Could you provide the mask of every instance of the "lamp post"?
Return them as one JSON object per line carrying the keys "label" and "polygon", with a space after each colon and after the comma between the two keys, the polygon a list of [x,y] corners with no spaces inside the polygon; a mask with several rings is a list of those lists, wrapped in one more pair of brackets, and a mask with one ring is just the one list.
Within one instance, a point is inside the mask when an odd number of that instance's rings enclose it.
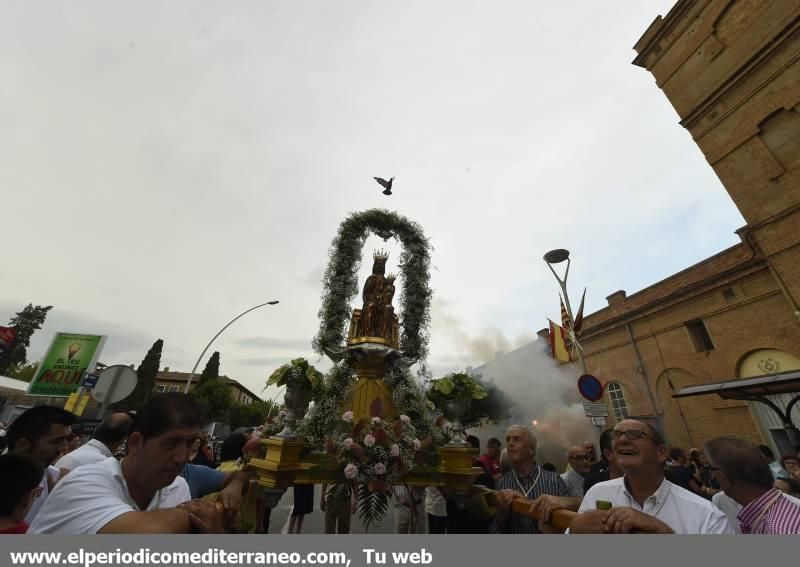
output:
{"label": "lamp post", "polygon": [[188,393],[197,368],[208,349],[211,345],[227,328],[241,317],[254,310],[269,305],[275,305],[279,303],[276,299],[262,304],[257,305],[243,312],[229,322],[211,339],[202,352],[197,360],[187,381],[184,391],[184,393]]}
{"label": "lamp post", "polygon": [[[544,260],[558,282],[562,292],[569,321],[570,327],[569,331],[571,340],[575,346],[583,374],[588,374],[582,350],[574,331],[574,319],[566,286],[570,265],[569,251],[565,249],[556,249],[548,252],[544,255]],[[553,264],[558,264],[567,261],[565,273],[562,279],[553,268]],[[594,426],[595,424],[598,437],[594,440],[599,441],[599,432],[603,426],[595,422],[595,418],[589,418]]]}
{"label": "lamp post", "polygon": [[[577,342],[577,338],[574,334],[574,319],[566,286],[570,265],[569,251],[565,249],[556,249],[548,252],[544,255],[544,260],[560,285],[565,303],[570,324],[570,329],[568,330],[571,334],[570,338],[576,346],[577,351],[583,374],[588,374],[583,355],[582,350]],[[554,269],[552,264],[558,264],[567,261],[567,266],[563,278],[560,278]]]}

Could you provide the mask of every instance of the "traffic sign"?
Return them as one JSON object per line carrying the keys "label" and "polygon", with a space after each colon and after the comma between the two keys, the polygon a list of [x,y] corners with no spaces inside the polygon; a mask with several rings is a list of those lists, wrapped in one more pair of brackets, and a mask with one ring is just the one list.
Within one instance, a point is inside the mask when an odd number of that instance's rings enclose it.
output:
{"label": "traffic sign", "polygon": [[80,419],[77,424],[72,427],[72,430],[76,433],[84,435],[88,435],[93,433],[96,427],[101,423],[101,419]]}
{"label": "traffic sign", "polygon": [[585,401],[583,404],[586,417],[606,417],[609,415],[607,406],[601,402],[594,402]]}
{"label": "traffic sign", "polygon": [[91,394],[96,400],[102,404],[110,404],[124,399],[132,394],[138,382],[138,376],[136,372],[127,366],[121,365],[116,365],[105,368],[98,376],[97,383],[94,388],[90,390]]}
{"label": "traffic sign", "polygon": [[88,389],[92,389],[96,386],[98,379],[98,375],[92,374],[86,374],[82,383],[81,386]]}
{"label": "traffic sign", "polygon": [[588,374],[583,374],[578,380],[578,390],[584,398],[592,402],[596,402],[602,399],[604,387],[596,377]]}

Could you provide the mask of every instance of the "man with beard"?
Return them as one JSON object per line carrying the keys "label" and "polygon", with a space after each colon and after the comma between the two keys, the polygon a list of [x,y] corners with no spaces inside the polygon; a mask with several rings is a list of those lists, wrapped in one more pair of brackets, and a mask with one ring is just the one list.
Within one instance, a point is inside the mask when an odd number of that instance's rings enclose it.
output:
{"label": "man with beard", "polygon": [[15,419],[8,430],[7,436],[10,453],[18,453],[29,457],[46,471],[43,475],[35,492],[35,498],[24,520],[26,524],[31,524],[61,476],[68,471],[62,471],[52,465],[60,455],[66,451],[68,437],[72,434],[71,427],[77,420],[73,414],[60,408],[49,406],[37,406],[26,411]]}
{"label": "man with beard", "polygon": [[223,531],[223,507],[211,502],[192,501],[187,483],[179,474],[188,460],[190,451],[205,420],[199,403],[188,394],[168,393],[154,397],[135,415],[128,438],[128,455],[120,462],[112,457],[100,462],[83,466],[67,475],[59,484],[29,529],[29,533],[91,534],[98,533],[188,533],[194,531],[218,533]]}
{"label": "man with beard", "polygon": [[[587,492],[576,517],[570,527],[570,533],[582,533],[723,534],[734,533],[725,514],[708,501],[664,479],[664,472],[668,451],[663,436],[648,424],[634,419],[619,421],[612,433],[613,443],[612,447],[618,465],[624,473],[624,477],[598,483]],[[598,502],[611,504],[611,510],[598,510]]]}

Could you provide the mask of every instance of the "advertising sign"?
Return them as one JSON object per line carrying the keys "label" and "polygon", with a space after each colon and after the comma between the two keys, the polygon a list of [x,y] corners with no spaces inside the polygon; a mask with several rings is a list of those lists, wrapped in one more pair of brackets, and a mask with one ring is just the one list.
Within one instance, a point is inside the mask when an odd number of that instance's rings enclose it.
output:
{"label": "advertising sign", "polygon": [[94,370],[96,363],[106,339],[106,336],[68,333],[57,333],[52,342],[28,389],[28,395],[37,396],[60,397],[67,397],[78,389],[85,372]]}
{"label": "advertising sign", "polygon": [[2,354],[5,350],[9,349],[13,345],[16,335],[16,328],[6,327],[0,326],[0,354]]}

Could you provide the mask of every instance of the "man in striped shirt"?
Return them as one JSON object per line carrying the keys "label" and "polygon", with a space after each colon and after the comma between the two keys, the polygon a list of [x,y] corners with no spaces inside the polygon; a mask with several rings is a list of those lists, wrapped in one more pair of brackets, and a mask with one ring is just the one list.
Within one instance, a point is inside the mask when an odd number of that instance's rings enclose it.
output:
{"label": "man in striped shirt", "polygon": [[726,494],[743,506],[737,516],[743,534],[800,534],[800,504],[773,487],[774,479],[769,465],[762,456],[758,448],[743,440],[730,437],[723,437],[712,440],[705,447],[711,467],[712,473]]}
{"label": "man in striped shirt", "polygon": [[566,498],[568,494],[567,486],[558,474],[544,470],[535,462],[537,440],[528,428],[518,425],[513,425],[508,430],[506,436],[507,454],[513,466],[512,470],[497,481],[495,486],[499,491],[496,500],[496,521],[501,532],[516,534],[541,534],[540,525],[531,517],[519,514],[511,510],[512,501],[518,498],[538,501],[538,517],[545,521],[549,518],[549,514],[553,509],[563,508],[577,510],[581,500]]}
{"label": "man in striped shirt", "polygon": [[585,477],[591,470],[590,457],[582,447],[577,446],[573,446],[568,449],[567,455],[567,459],[570,466],[569,470],[560,476],[567,486],[569,496],[574,497],[582,498],[585,493],[584,489]]}

